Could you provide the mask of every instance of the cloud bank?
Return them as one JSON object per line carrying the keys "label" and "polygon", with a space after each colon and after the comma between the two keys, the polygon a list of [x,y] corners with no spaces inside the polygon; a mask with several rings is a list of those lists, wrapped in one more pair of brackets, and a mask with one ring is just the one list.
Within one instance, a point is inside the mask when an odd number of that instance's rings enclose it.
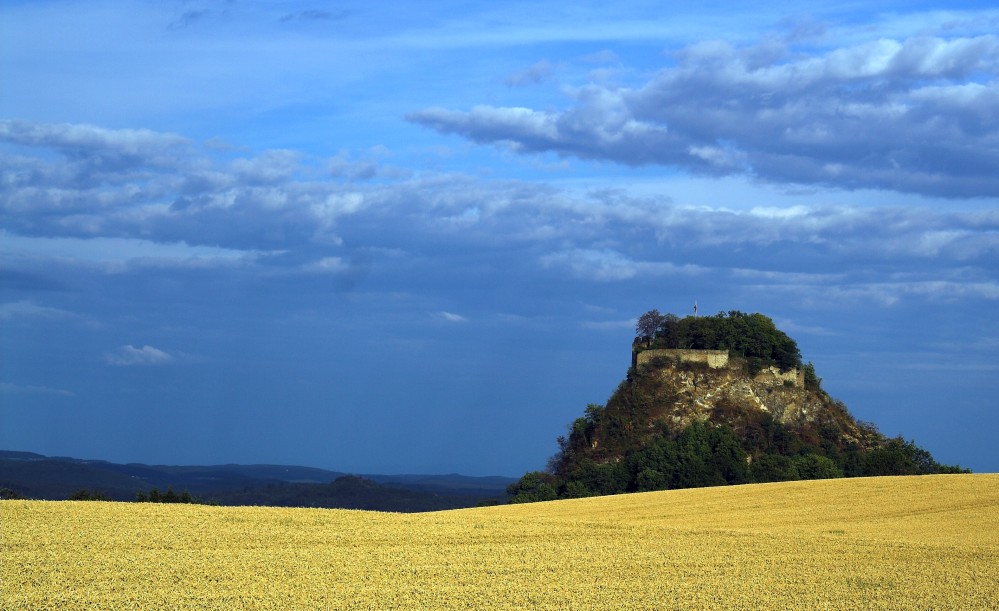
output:
{"label": "cloud bank", "polygon": [[875,189],[958,198],[999,196],[999,114],[999,36],[990,34],[965,37],[916,36],[897,40],[884,38],[848,46],[816,49],[810,44],[774,39],[742,46],[722,41],[698,42],[673,54],[671,64],[634,88],[593,83],[570,89],[571,105],[563,110],[478,105],[468,110],[428,108],[410,113],[407,119],[443,133],[457,134],[478,143],[498,144],[523,153],[555,152],[559,155],[631,165],[662,165],[708,175],[744,174],[767,182],[830,186],[842,189]]}
{"label": "cloud bank", "polygon": [[[740,207],[679,204],[667,196],[638,196],[623,190],[596,189],[582,192],[543,183],[452,174],[397,172],[376,181],[358,182],[331,170],[342,157],[318,158],[290,150],[264,151],[255,155],[220,155],[177,135],[141,130],[113,130],[88,126],[0,121],[0,212],[12,239],[8,242],[9,273],[31,274],[36,261],[88,262],[110,273],[153,267],[239,270],[263,277],[287,274],[330,276],[354,286],[375,265],[401,270],[423,265],[475,281],[475,261],[466,254],[506,258],[506,268],[532,277],[546,270],[598,283],[643,278],[682,278],[722,274],[753,284],[803,285],[841,299],[869,296],[886,303],[910,294],[938,298],[966,294],[994,300],[997,281],[989,271],[999,249],[999,213],[987,209],[946,211],[917,205],[799,204],[785,207],[752,202]],[[9,304],[0,310],[2,316],[54,313],[41,305]],[[873,263],[894,270],[883,275],[866,271]],[[828,286],[850,283],[850,290]]]}

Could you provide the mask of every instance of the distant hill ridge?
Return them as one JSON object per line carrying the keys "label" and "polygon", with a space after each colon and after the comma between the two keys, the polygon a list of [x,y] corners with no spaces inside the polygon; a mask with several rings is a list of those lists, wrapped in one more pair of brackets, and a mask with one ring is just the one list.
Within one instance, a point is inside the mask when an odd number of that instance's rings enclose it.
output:
{"label": "distant hill ridge", "polygon": [[261,464],[251,465],[232,464],[196,466],[121,464],[107,461],[47,456],[31,452],[0,450],[0,495],[57,500],[65,499],[84,490],[97,497],[123,501],[135,500],[138,493],[146,493],[152,489],[186,491],[202,501],[228,505],[267,505],[354,508],[390,511],[424,511],[465,507],[497,502],[514,479],[500,476],[478,477],[454,474],[432,475],[354,475],[312,467]]}
{"label": "distant hill ridge", "polygon": [[512,502],[521,502],[679,488],[805,479],[964,472],[963,468],[939,465],[927,451],[900,438],[888,439],[873,424],[856,421],[844,404],[826,394],[812,364],[803,362],[796,343],[764,315],[734,311],[707,317],[663,315],[654,309],[639,318],[632,347],[632,368],[605,405],[591,404],[569,427],[568,434],[558,438],[558,451],[544,472],[530,472],[507,490]]}

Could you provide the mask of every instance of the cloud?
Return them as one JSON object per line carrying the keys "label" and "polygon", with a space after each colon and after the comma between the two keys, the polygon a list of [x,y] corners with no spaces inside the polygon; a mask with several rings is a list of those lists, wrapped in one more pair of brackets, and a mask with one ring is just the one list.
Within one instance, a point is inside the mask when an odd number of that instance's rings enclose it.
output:
{"label": "cloud", "polygon": [[40,395],[48,395],[68,397],[77,396],[72,391],[44,386],[30,385],[20,385],[7,382],[0,382],[0,394],[17,394]]}
{"label": "cloud", "polygon": [[[4,248],[0,249],[0,257],[19,260],[30,267],[39,268],[63,265],[70,263],[110,273],[122,273],[139,269],[158,268],[186,268],[190,269],[233,268],[249,264],[266,253],[255,251],[245,251],[207,246],[190,245],[183,242],[156,242],[148,239],[92,237],[88,238],[56,237],[28,237],[0,231],[0,236],[4,241]],[[45,287],[44,277],[37,281],[30,276],[39,271],[14,273],[14,280],[34,288]],[[59,288],[58,284],[48,281],[48,285]],[[4,276],[10,274],[0,274],[0,283]]]}
{"label": "cloud", "polygon": [[269,150],[251,159],[237,159],[232,162],[232,166],[235,171],[234,179],[241,184],[252,185],[265,185],[281,183],[290,179],[299,167],[299,156],[296,152],[288,150]]}
{"label": "cloud", "polygon": [[319,21],[330,21],[341,20],[350,16],[351,12],[347,10],[341,10],[334,13],[329,11],[316,9],[308,9],[286,14],[281,17],[280,22],[285,23],[296,21],[310,22]]}
{"label": "cloud", "polygon": [[986,301],[990,302],[999,301],[999,282],[992,280],[970,281],[949,278],[949,273],[927,275],[931,277],[917,277],[892,281],[882,277],[864,278],[858,271],[841,280],[817,283],[795,281],[791,278],[784,282],[776,281],[772,276],[768,282],[745,285],[747,291],[764,293],[771,297],[780,296],[806,305],[823,307],[871,304],[883,307],[893,307],[912,300],[939,305]]}
{"label": "cloud", "polygon": [[42,147],[55,150],[63,154],[70,160],[77,163],[86,163],[85,168],[103,170],[117,169],[139,165],[175,165],[177,156],[185,151],[189,144],[188,140],[175,134],[158,132],[146,129],[108,129],[86,124],[60,124],[42,123],[18,120],[0,120],[0,142],[33,147]]}
{"label": "cloud", "polygon": [[366,158],[355,159],[346,151],[341,151],[335,156],[329,159],[327,163],[327,169],[330,176],[345,179],[349,181],[367,181],[379,178],[395,179],[408,177],[412,173],[404,169],[387,165],[379,161],[378,157],[388,156],[390,153],[382,147],[373,147],[368,153]]}
{"label": "cloud", "polygon": [[448,322],[459,323],[467,322],[467,318],[461,315],[445,311],[442,311],[437,314],[440,318]]}
{"label": "cloud", "polygon": [[138,348],[131,345],[125,345],[120,347],[117,351],[105,355],[106,360],[109,364],[117,366],[148,365],[160,365],[165,364],[173,360],[172,356],[166,352],[148,345]]}
{"label": "cloud", "polygon": [[585,329],[601,331],[618,331],[624,329],[633,330],[636,324],[636,319],[629,319],[625,320],[585,321],[579,323],[581,328]]}
{"label": "cloud", "polygon": [[541,260],[546,267],[564,268],[576,277],[598,281],[618,281],[631,279],[637,276],[690,275],[702,273],[707,270],[695,265],[677,265],[670,262],[642,261],[635,261],[619,252],[608,249],[577,249],[570,251],[555,253],[543,256]]}
{"label": "cloud", "polygon": [[572,105],[560,111],[478,105],[466,111],[436,107],[410,112],[406,119],[441,132],[460,135],[474,142],[496,144],[523,153],[553,152],[563,156],[610,161],[633,166],[662,165],[708,175],[744,174],[773,183],[823,185],[846,189],[870,188],[957,198],[999,196],[999,145],[999,118],[993,110],[999,105],[999,36],[987,35],[949,38],[918,36],[896,40],[884,38],[841,47],[815,50],[814,46],[770,39],[753,46],[711,40],[692,44],[674,54],[675,62],[636,88],[592,83],[572,90]]}
{"label": "cloud", "polygon": [[[588,244],[599,235],[612,235],[629,227],[675,247],[799,244],[818,249],[875,253],[879,256],[941,256],[973,261],[999,249],[999,216],[972,212],[944,213],[913,207],[864,207],[822,204],[770,205],[762,201],[745,210],[673,204],[667,196],[635,197],[624,191],[569,192],[547,185],[508,180],[483,180],[468,176],[398,173],[377,182],[344,184],[322,169],[326,161],[287,150],[269,151],[250,157],[217,162],[209,153],[183,148],[171,162],[163,151],[187,139],[145,131],[141,136],[96,128],[82,129],[95,137],[73,138],[76,155],[91,147],[98,156],[126,141],[137,166],[108,176],[90,176],[59,183],[67,159],[51,156],[76,128],[24,125],[18,128],[22,133],[61,134],[59,138],[21,138],[26,147],[17,157],[0,155],[0,161],[11,161],[0,170],[0,204],[10,235],[63,240],[120,240],[100,247],[102,253],[135,252],[156,258],[190,257],[232,260],[257,252],[320,247],[314,265],[329,269],[329,263],[343,256],[341,229],[347,223],[353,231],[380,223],[402,223],[415,232],[409,238],[444,239],[479,244],[510,240],[540,243],[569,238],[568,250],[595,250]],[[629,265],[607,261],[607,273],[625,274]],[[547,121],[543,114],[521,109],[512,114],[529,114],[541,126]],[[139,249],[124,241],[139,238],[149,247]]]}
{"label": "cloud", "polygon": [[204,8],[203,10],[193,10],[185,12],[167,26],[169,30],[177,30],[186,28],[201,20],[212,12]]}
{"label": "cloud", "polygon": [[[68,138],[74,127],[21,124],[21,132],[60,136],[21,139],[16,155],[0,149],[0,209],[6,222],[0,252],[6,278],[21,285],[73,286],[81,271],[92,274],[185,274],[185,279],[226,277],[249,283],[282,282],[301,290],[352,290],[362,283],[405,286],[490,285],[506,275],[544,284],[558,278],[595,284],[681,277],[685,283],[719,281],[753,295],[800,290],[838,302],[863,301],[891,306],[909,298],[938,303],[949,293],[991,301],[994,264],[999,253],[999,215],[990,209],[933,207],[923,202],[886,205],[878,194],[875,203],[834,203],[840,196],[787,195],[750,180],[726,179],[736,193],[717,204],[718,194],[670,196],[670,182],[655,188],[578,188],[574,185],[483,178],[460,173],[382,172],[382,152],[369,155],[376,179],[353,180],[348,152],[331,160],[288,149],[245,154],[237,148],[223,153],[187,145],[187,138],[153,132],[135,136],[101,128],[86,128],[95,138]],[[133,163],[107,175],[57,179],[74,160],[61,148],[67,139],[77,142],[74,156],[92,145],[96,155],[132,140]],[[0,307],[0,316],[55,315],[30,302]],[[545,114],[523,110],[543,125]]]}
{"label": "cloud", "polygon": [[512,74],[505,79],[506,84],[511,87],[521,87],[539,84],[551,78],[554,71],[554,67],[548,60],[542,60],[521,71]]}
{"label": "cloud", "polygon": [[77,314],[57,308],[39,305],[29,300],[22,300],[15,302],[9,302],[0,304],[0,320],[10,320],[20,318],[55,319],[79,319]]}
{"label": "cloud", "polygon": [[278,245],[316,239],[336,242],[334,220],[357,209],[364,202],[350,188],[330,180],[318,181],[311,178],[317,169],[302,160],[299,153],[287,150],[269,150],[252,157],[240,157],[227,161],[218,161],[208,153],[191,148],[186,138],[144,130],[112,130],[83,125],[60,125],[0,121],[0,143],[18,145],[17,153],[0,147],[0,211],[10,220],[8,231],[30,235],[88,237],[122,237],[151,236],[158,241],[241,248],[268,242]]}

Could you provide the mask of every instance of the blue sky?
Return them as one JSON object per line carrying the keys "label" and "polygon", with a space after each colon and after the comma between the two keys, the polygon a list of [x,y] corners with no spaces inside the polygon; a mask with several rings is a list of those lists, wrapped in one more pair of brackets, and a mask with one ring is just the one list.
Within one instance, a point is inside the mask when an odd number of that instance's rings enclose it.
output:
{"label": "blue sky", "polygon": [[999,472],[994,436],[999,426],[999,13],[984,2],[892,2],[698,3],[693,7],[650,2],[578,3],[61,2],[45,0],[0,5],[0,448],[149,463],[294,463],[360,473],[445,472],[516,475],[543,467],[567,425],[590,403],[604,403],[627,372],[635,317],[652,308],[681,314],[738,310],[768,314],[796,340],[832,395],[887,434],[913,439],[943,462]]}

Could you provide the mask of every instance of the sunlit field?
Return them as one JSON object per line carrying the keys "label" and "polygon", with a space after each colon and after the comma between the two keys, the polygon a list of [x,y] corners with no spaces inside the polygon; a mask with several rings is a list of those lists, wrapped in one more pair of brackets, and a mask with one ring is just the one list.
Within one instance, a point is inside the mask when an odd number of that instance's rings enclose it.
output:
{"label": "sunlit field", "polygon": [[88,502],[2,501],[2,595],[2,609],[144,608],[255,609],[420,608],[713,608],[994,609],[999,599],[999,475],[943,475],[939,476],[814,481],[675,491],[409,515],[352,511]]}

